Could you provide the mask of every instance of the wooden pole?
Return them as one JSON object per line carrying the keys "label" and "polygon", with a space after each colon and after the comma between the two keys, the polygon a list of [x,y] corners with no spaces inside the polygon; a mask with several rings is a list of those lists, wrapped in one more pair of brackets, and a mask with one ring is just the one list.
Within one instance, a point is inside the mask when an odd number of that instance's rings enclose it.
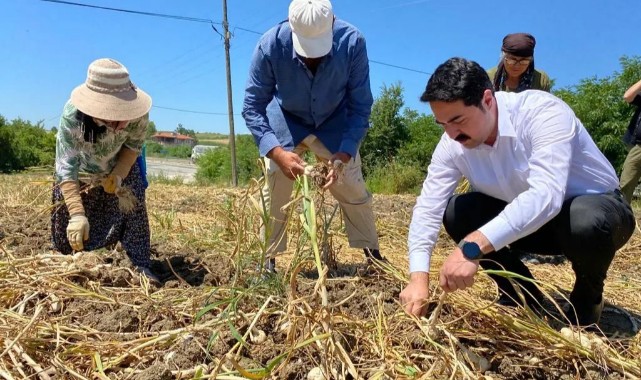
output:
{"label": "wooden pole", "polygon": [[226,66],[226,76],[227,88],[228,106],[229,128],[229,145],[231,153],[231,164],[232,184],[234,187],[238,186],[237,164],[236,157],[235,132],[232,93],[230,61],[230,37],[228,20],[227,15],[227,0],[222,0],[223,6],[223,17],[224,39]]}

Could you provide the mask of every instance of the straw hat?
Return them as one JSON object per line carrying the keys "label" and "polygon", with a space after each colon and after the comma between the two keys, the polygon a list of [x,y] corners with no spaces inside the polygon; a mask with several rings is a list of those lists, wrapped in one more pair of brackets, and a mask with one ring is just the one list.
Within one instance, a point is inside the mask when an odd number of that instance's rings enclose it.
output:
{"label": "straw hat", "polygon": [[149,95],[134,85],[130,80],[128,70],[118,61],[107,58],[103,58],[94,61],[89,66],[86,81],[71,92],[71,103],[83,113],[96,118],[111,121],[118,121],[133,120],[141,117],[148,113],[151,107],[152,101]]}

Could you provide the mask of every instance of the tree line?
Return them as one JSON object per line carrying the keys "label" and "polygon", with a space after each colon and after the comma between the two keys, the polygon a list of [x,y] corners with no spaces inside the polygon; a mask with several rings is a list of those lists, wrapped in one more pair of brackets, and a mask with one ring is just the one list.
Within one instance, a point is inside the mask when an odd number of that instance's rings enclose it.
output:
{"label": "tree line", "polygon": [[[420,188],[433,152],[443,132],[433,117],[404,106],[404,95],[401,83],[381,87],[381,91],[374,103],[370,119],[371,127],[360,149],[364,174],[371,191],[379,193],[416,193]],[[619,173],[628,150],[621,139],[634,110],[623,99],[624,91],[641,78],[641,57],[624,57],[620,59],[620,70],[605,78],[592,77],[583,79],[578,84],[552,91],[554,94],[568,103],[582,122],[598,146]],[[0,115],[0,172],[16,172],[34,166],[52,166],[55,153],[55,131],[45,131],[42,121],[35,124],[19,119],[8,122]],[[198,163],[197,179],[202,182],[222,184],[229,184],[231,177],[230,152],[228,146],[222,146],[202,156]],[[239,182],[244,183],[261,175],[258,151],[250,135],[237,135],[236,141]],[[193,131],[181,128],[180,133],[196,136]],[[155,125],[151,124],[147,134],[155,133]],[[187,150],[180,155],[188,155]]]}

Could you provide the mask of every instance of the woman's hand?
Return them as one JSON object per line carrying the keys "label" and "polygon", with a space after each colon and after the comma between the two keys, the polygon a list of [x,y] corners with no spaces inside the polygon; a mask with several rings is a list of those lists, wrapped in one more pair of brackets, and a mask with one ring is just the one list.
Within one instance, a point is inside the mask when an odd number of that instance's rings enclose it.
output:
{"label": "woman's hand", "polygon": [[89,236],[90,226],[88,220],[84,214],[77,214],[70,217],[66,233],[67,231],[67,238],[72,249],[76,251],[82,251],[84,248],[84,243],[82,242],[89,240]]}
{"label": "woman's hand", "polygon": [[122,182],[122,178],[118,175],[111,173],[113,174],[110,174],[102,180],[101,184],[105,192],[110,194],[114,194],[121,188]]}

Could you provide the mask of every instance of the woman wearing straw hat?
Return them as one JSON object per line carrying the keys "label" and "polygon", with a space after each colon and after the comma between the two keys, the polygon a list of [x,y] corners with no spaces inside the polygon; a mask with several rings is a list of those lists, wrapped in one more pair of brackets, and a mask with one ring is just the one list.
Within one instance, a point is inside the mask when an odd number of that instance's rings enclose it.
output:
{"label": "woman wearing straw hat", "polygon": [[549,92],[551,87],[551,82],[547,74],[539,69],[535,69],[534,62],[534,48],[536,44],[536,40],[531,34],[525,33],[513,33],[505,36],[503,40],[501,59],[497,67],[488,70],[488,74],[494,86],[495,91],[519,92],[530,89],[535,89]]}
{"label": "woman wearing straw hat", "polygon": [[[150,271],[150,235],[141,168],[137,158],[143,145],[151,102],[150,96],[134,86],[125,67],[113,59],[103,58],[92,62],[89,67],[86,81],[72,91],[70,99],[64,107],[57,135],[55,170],[56,184],[53,189],[52,202],[59,205],[52,211],[52,238],[55,248],[64,254],[70,254],[75,251],[89,251],[120,242],[136,269],[154,283],[159,279]],[[133,195],[129,209],[124,211],[119,198],[127,194]]]}

